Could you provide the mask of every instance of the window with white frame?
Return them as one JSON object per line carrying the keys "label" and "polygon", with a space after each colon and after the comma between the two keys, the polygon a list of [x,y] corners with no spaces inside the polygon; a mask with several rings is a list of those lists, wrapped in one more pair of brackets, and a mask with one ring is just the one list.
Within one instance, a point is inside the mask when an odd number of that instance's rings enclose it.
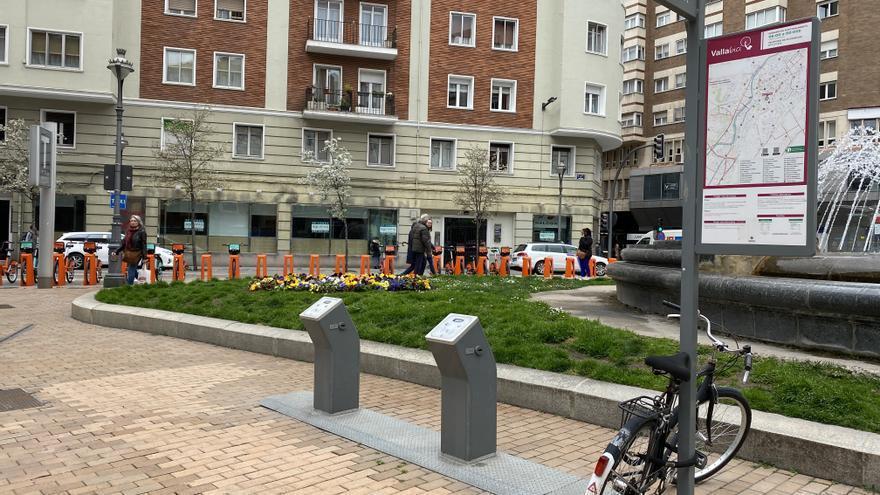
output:
{"label": "window with white frame", "polygon": [[329,157],[328,152],[325,150],[326,142],[332,138],[332,131],[327,130],[307,129],[303,128],[302,150],[303,156],[312,156],[315,160],[323,162],[328,161]]}
{"label": "window with white frame", "polygon": [[453,170],[455,167],[455,141],[448,139],[432,138],[430,152],[430,168],[438,170]]}
{"label": "window with white frame", "polygon": [[165,0],[165,13],[169,14],[187,16],[196,16],[197,10],[197,0]]}
{"label": "window with white frame", "polygon": [[659,126],[664,125],[668,123],[668,111],[665,110],[660,112],[654,112],[653,117],[653,126]]}
{"label": "window with white frame", "polygon": [[818,137],[818,146],[830,146],[836,142],[836,121],[832,120],[819,122]]}
{"label": "window with white frame", "polygon": [[828,100],[835,99],[837,95],[837,81],[830,81],[828,82],[819,84],[819,100]]}
{"label": "window with white frame", "polygon": [[671,23],[673,18],[671,11],[666,11],[656,15],[656,27],[661,27]]}
{"label": "window with white frame", "polygon": [[679,123],[684,122],[686,117],[686,109],[684,105],[674,108],[673,113],[673,123]]}
{"label": "window with white frame", "polygon": [[386,135],[368,134],[368,155],[367,164],[370,166],[375,166],[390,167],[394,166],[394,136]]}
{"label": "window with white frame", "polygon": [[687,40],[685,39],[680,39],[675,42],[675,47],[676,55],[678,55],[686,53],[687,49]]}
{"label": "window with white frame", "polygon": [[180,142],[180,137],[185,137],[188,133],[189,129],[187,127],[191,126],[193,121],[189,119],[166,118],[162,118],[162,126],[160,140],[160,146],[163,150]]}
{"label": "window with white frame", "polygon": [[636,94],[636,93],[640,94],[644,92],[643,85],[644,87],[644,81],[641,79],[628,79],[623,81],[623,95]]}
{"label": "window with white frame", "polygon": [[489,170],[493,172],[502,173],[510,173],[512,169],[512,143],[490,143],[489,150]]}
{"label": "window with white frame", "polygon": [[621,119],[621,127],[625,128],[634,127],[638,127],[642,126],[642,112],[630,112],[622,114]]}
{"label": "window with white frame", "polygon": [[4,64],[8,63],[8,43],[7,39],[8,27],[7,25],[0,25],[0,64]]}
{"label": "window with white frame", "polygon": [[218,88],[231,89],[244,89],[244,55],[240,54],[219,53],[215,53],[214,66],[214,86]]}
{"label": "window with white frame", "polygon": [[707,39],[719,36],[723,33],[723,22],[718,22],[706,25],[704,29],[704,37]]}
{"label": "window with white frame", "polygon": [[820,19],[825,19],[825,18],[838,15],[838,0],[831,0],[829,1],[822,2],[817,5],[817,17]]}
{"label": "window with white frame", "polygon": [[30,29],[30,50],[29,65],[37,67],[73,69],[81,69],[82,43],[82,34],[77,34],[45,31]]}
{"label": "window with white frame", "polygon": [[603,86],[587,83],[585,83],[584,113],[595,115],[604,115],[605,111],[605,87]]}
{"label": "window with white frame", "polygon": [[75,148],[76,142],[76,112],[53,110],[41,110],[41,123],[45,123],[52,122],[57,124],[57,143],[58,147],[69,148]]}
{"label": "window with white frame", "polygon": [[880,126],[880,119],[872,118],[867,119],[854,119],[849,121],[851,129],[863,129],[865,133],[874,134]]}
{"label": "window with white frame", "polygon": [[[7,108],[0,106],[0,126],[4,126],[8,125],[7,122]],[[5,141],[6,137],[6,133],[4,129],[0,129],[0,142]]]}
{"label": "window with white frame", "polygon": [[834,58],[838,56],[838,39],[826,41],[821,42],[820,49],[820,59],[827,59]]}
{"label": "window with white frame", "polygon": [[624,47],[622,50],[622,62],[626,63],[627,62],[645,59],[645,48],[641,45],[631,45],[633,46]]}
{"label": "window with white frame", "polygon": [[751,29],[785,20],[786,8],[779,6],[773,7],[753,12],[746,15],[746,29]]}
{"label": "window with white frame", "polygon": [[516,108],[515,99],[516,101],[516,92],[517,82],[514,80],[491,79],[491,94],[490,109],[494,111],[515,112]]}
{"label": "window with white frame", "polygon": [[388,39],[387,17],[388,5],[360,3],[360,44],[365,46],[386,47]]}
{"label": "window with white frame", "polygon": [[220,20],[245,21],[245,8],[246,0],[215,0],[215,18]]}
{"label": "window with white frame", "polygon": [[655,93],[667,91],[669,90],[669,77],[663,77],[661,78],[655,78],[654,80],[655,86],[655,90],[654,88]]}
{"label": "window with white frame", "polygon": [[587,23],[587,52],[605,55],[607,52],[607,26],[591,21]]}
{"label": "window with white frame", "polygon": [[669,57],[669,44],[668,43],[664,44],[655,46],[655,60],[665,59]]}
{"label": "window with white frame", "polygon": [[456,12],[450,12],[450,20],[449,45],[475,47],[475,14],[462,13]]}
{"label": "window with white frame", "polygon": [[559,167],[564,165],[564,171],[563,175],[570,176],[574,174],[574,150],[572,147],[560,146],[552,146],[551,153],[551,158],[550,171],[551,175],[557,176]]}
{"label": "window with white frame", "polygon": [[239,158],[263,158],[263,149],[264,129],[263,125],[243,124],[236,123],[234,126],[234,142],[233,146],[234,152],[233,156]]}
{"label": "window with white frame", "polygon": [[680,73],[675,75],[675,79],[674,88],[676,89],[680,89],[685,87],[686,85],[686,73]]}
{"label": "window with white frame", "polygon": [[645,18],[644,14],[639,13],[635,13],[630,15],[626,17],[624,21],[624,29],[626,30],[638,28],[645,28]]}
{"label": "window with white frame", "polygon": [[195,63],[196,51],[187,49],[171,48],[166,47],[164,51],[164,76],[163,83],[190,85],[195,85]]}
{"label": "window with white frame", "polygon": [[473,96],[473,77],[467,76],[462,76],[450,75],[448,78],[448,90],[447,107],[452,108],[471,109]]}
{"label": "window with white frame", "polygon": [[518,48],[518,19],[499,17],[493,17],[493,49],[501,50],[516,51]]}
{"label": "window with white frame", "polygon": [[664,142],[664,151],[665,161],[675,163],[683,163],[683,158],[682,150],[683,148],[683,139],[671,139],[667,138]]}

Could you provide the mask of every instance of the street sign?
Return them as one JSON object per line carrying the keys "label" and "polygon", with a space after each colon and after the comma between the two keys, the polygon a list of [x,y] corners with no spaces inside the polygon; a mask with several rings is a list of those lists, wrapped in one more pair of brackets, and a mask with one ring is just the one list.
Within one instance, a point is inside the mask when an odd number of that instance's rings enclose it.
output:
{"label": "street sign", "polygon": [[[132,166],[124,165],[121,166],[122,172],[120,187],[120,191],[131,191],[133,183],[133,173]],[[104,190],[111,191],[115,190],[115,165],[104,165]]]}
{"label": "street sign", "polygon": [[[124,194],[120,194],[120,209],[126,209],[127,205],[127,196]],[[115,194],[111,194],[109,204],[110,208],[114,208],[115,204]]]}
{"label": "street sign", "polygon": [[576,180],[586,180],[586,174],[582,173],[577,173],[576,176]]}
{"label": "street sign", "polygon": [[818,19],[805,19],[706,40],[706,89],[704,165],[698,172],[698,227],[697,252],[705,254],[781,255],[808,256],[815,254],[817,161]]}
{"label": "street sign", "polygon": [[37,186],[41,188],[50,188],[53,182],[53,172],[55,152],[54,130],[41,126],[34,125],[30,127],[29,142],[29,184],[33,186]]}

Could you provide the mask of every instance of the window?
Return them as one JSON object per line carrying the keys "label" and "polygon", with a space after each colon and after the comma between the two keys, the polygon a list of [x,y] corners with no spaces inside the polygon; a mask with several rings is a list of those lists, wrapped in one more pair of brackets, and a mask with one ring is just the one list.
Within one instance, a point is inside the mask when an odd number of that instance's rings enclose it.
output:
{"label": "window", "polygon": [[475,14],[471,14],[455,12],[450,12],[450,23],[449,44],[458,46],[475,47]]}
{"label": "window", "polygon": [[387,47],[387,5],[361,3],[360,8],[360,44],[366,46]]}
{"label": "window", "polygon": [[465,76],[460,76],[450,75],[448,78],[448,94],[447,107],[451,108],[472,109],[472,95],[473,77]]}
{"label": "window", "polygon": [[243,124],[236,123],[234,126],[234,142],[233,147],[234,151],[233,155],[238,158],[254,158],[263,159],[263,145],[264,129],[263,125]]}
{"label": "window", "polygon": [[585,83],[585,92],[584,113],[596,115],[604,115],[605,111],[605,87],[588,83]]}
{"label": "window", "polygon": [[674,108],[673,113],[673,122],[677,123],[684,122],[686,117],[685,108],[684,104],[682,106]]}
{"label": "window", "polygon": [[186,127],[193,122],[187,119],[162,118],[162,127],[160,143],[161,148],[165,150],[168,145],[176,145],[179,141],[178,136],[186,132]]}
{"label": "window", "polygon": [[664,154],[666,162],[679,163],[683,162],[682,148],[683,146],[683,139],[666,139],[664,143]]}
{"label": "window", "polygon": [[679,199],[680,173],[666,173],[662,174],[644,175],[643,200],[673,199]]}
{"label": "window", "polygon": [[490,171],[501,173],[510,173],[512,170],[512,143],[490,143],[489,150],[489,167]]}
{"label": "window", "polygon": [[245,18],[246,0],[215,0],[215,19],[245,22]]}
{"label": "window", "polygon": [[674,88],[677,89],[684,88],[686,85],[686,73],[675,74],[675,79]]}
{"label": "window", "polygon": [[779,6],[769,8],[753,12],[746,15],[746,29],[751,29],[777,22],[781,22],[785,20],[786,8]]}
{"label": "window", "polygon": [[662,78],[654,78],[655,86],[655,90],[654,88],[655,93],[658,92],[663,92],[669,90],[669,80],[667,76]]}
{"label": "window", "polygon": [[196,17],[197,13],[197,0],[165,0],[165,13],[168,14]]}
{"label": "window", "polygon": [[[6,107],[0,107],[0,126],[4,126],[8,125],[7,122],[7,111]],[[0,142],[5,141],[5,130],[0,128]]]}
{"label": "window", "polygon": [[645,28],[645,17],[642,13],[637,13],[625,17],[624,28],[626,30],[638,28]]}
{"label": "window", "polygon": [[315,13],[314,38],[317,41],[333,42],[338,43],[342,42],[342,32],[343,8],[342,1],[338,0],[316,0],[315,7]]}
{"label": "window", "polygon": [[574,173],[574,149],[570,147],[553,146],[551,150],[551,175],[558,176],[558,167],[562,165],[564,166],[564,176],[572,176]]}
{"label": "window", "polygon": [[368,166],[375,166],[394,167],[394,144],[395,138],[391,135],[382,135],[368,134],[368,155],[367,162]]}
{"label": "window", "polygon": [[29,65],[49,68],[80,69],[82,52],[81,39],[81,34],[76,34],[30,30],[30,56]]}
{"label": "window", "polygon": [[385,84],[386,73],[383,71],[364,69],[359,69],[359,79],[358,104],[357,111],[360,113],[369,113],[381,115],[385,114],[384,110],[386,97]]}
{"label": "window", "polygon": [[57,145],[60,147],[71,148],[75,148],[76,122],[76,113],[67,111],[45,110],[41,110],[41,123],[46,123],[51,122],[57,124]]}
{"label": "window", "polygon": [[817,17],[820,19],[825,19],[825,18],[838,15],[838,0],[833,0],[820,3],[817,6]]}
{"label": "window", "polygon": [[686,53],[687,49],[687,40],[685,39],[680,39],[675,42],[675,45],[676,55],[678,55]]}
{"label": "window", "polygon": [[704,37],[707,39],[719,36],[723,33],[723,22],[717,22],[712,24],[706,25],[704,31]]}
{"label": "window", "polygon": [[671,23],[672,21],[672,14],[669,10],[664,12],[656,15],[656,27],[661,27]]}
{"label": "window", "polygon": [[431,138],[430,164],[430,168],[440,170],[453,170],[455,167],[455,148],[456,144],[454,140],[446,139],[439,139]]}
{"label": "window", "polygon": [[493,79],[491,81],[492,86],[491,95],[490,109],[494,111],[515,112],[516,108],[515,102],[516,98],[516,81],[511,80]]}
{"label": "window", "polygon": [[669,57],[669,44],[663,44],[655,46],[655,60],[663,59]]}
{"label": "window", "polygon": [[643,87],[643,80],[639,79],[629,79],[623,81],[623,94],[625,95],[644,92]]}
{"label": "window", "polygon": [[820,83],[819,88],[819,97],[820,101],[825,100],[835,99],[837,91],[836,90],[836,81],[833,81],[825,83]]}
{"label": "window", "polygon": [[196,51],[194,50],[171,48],[166,47],[164,58],[164,76],[163,83],[170,84],[195,85],[195,63]]}
{"label": "window", "polygon": [[850,129],[864,129],[868,133],[873,134],[878,128],[878,123],[880,123],[880,119],[860,119],[850,120]]}
{"label": "window", "polygon": [[653,114],[654,126],[659,126],[664,125],[668,123],[668,111],[664,111],[660,112],[656,112]]}
{"label": "window", "polygon": [[592,53],[600,54],[604,55],[607,54],[607,28],[605,25],[593,22],[587,22],[587,44],[586,51]]}
{"label": "window", "polygon": [[516,51],[518,47],[518,19],[495,17],[493,29],[493,49],[503,50]]}
{"label": "window", "polygon": [[622,53],[622,59],[623,63],[638,60],[645,60],[645,48],[641,45],[634,45],[627,47],[623,48]]}
{"label": "window", "polygon": [[828,146],[833,144],[836,140],[836,121],[832,120],[819,122],[818,137],[818,146]]}
{"label": "window", "polygon": [[214,53],[214,87],[228,89],[244,89],[244,55],[221,53]]}
{"label": "window", "polygon": [[631,112],[622,114],[621,121],[621,125],[623,128],[636,127],[642,127],[642,112]]}
{"label": "window", "polygon": [[838,56],[838,40],[834,39],[836,40],[832,40],[821,42],[820,49],[820,59],[827,59],[834,58]]}
{"label": "window", "polygon": [[328,130],[303,129],[302,152],[304,156],[308,153],[316,160],[323,162],[328,160],[328,154],[325,148],[326,142],[332,138],[332,131]]}
{"label": "window", "polygon": [[8,35],[8,25],[0,25],[0,64],[4,64],[8,63],[8,45],[7,41]]}

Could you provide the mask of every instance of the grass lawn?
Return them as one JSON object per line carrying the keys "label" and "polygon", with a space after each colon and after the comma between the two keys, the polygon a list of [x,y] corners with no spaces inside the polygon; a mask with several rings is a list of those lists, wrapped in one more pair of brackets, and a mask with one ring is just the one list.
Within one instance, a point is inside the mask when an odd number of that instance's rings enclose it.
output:
{"label": "grass lawn", "polygon": [[[580,281],[559,279],[471,277],[454,278],[445,276],[430,279],[436,290],[424,292],[361,292],[330,294],[344,299],[362,339],[426,349],[424,335],[450,312],[477,315],[485,329],[497,362],[588,377],[599,380],[660,390],[665,386],[665,379],[654,375],[643,363],[644,356],[655,354],[672,354],[678,351],[677,341],[640,336],[593,321],[576,318],[528,298],[531,292],[566,289],[611,282],[603,280]],[[831,424],[880,433],[880,377],[855,373],[834,365],[789,361],[757,356],[750,384],[743,389],[755,409]],[[323,295],[304,292],[247,292],[248,280],[147,285],[101,290],[96,297],[102,302],[160,309],[292,329],[303,329],[297,315]],[[740,387],[741,364],[719,378],[720,383]]]}

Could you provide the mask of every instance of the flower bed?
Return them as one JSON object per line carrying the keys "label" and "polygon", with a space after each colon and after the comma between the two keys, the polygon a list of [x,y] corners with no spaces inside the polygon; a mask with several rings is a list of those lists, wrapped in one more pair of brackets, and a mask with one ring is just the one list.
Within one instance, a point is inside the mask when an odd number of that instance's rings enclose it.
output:
{"label": "flower bed", "polygon": [[375,290],[382,291],[423,291],[432,289],[429,280],[423,277],[376,274],[361,276],[351,273],[329,275],[321,275],[317,277],[303,274],[278,275],[262,278],[256,278],[248,285],[249,291],[307,291],[317,293],[367,291]]}

